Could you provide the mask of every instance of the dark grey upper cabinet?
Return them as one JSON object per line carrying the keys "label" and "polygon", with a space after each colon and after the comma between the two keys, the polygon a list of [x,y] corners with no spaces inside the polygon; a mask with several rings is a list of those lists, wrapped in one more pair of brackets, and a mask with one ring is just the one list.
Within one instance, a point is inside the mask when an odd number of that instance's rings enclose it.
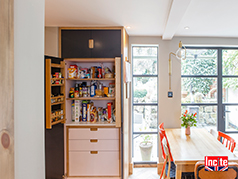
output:
{"label": "dark grey upper cabinet", "polygon": [[92,50],[92,58],[111,58],[120,57],[121,55],[121,30],[92,30],[92,35],[94,42],[94,47]]}
{"label": "dark grey upper cabinet", "polygon": [[[64,28],[61,32],[61,57],[64,58],[111,58],[120,57],[121,55],[121,30],[64,30]],[[93,39],[94,41],[94,48],[92,49],[89,48],[89,39]]]}
{"label": "dark grey upper cabinet", "polygon": [[89,58],[91,55],[91,51],[88,47],[88,41],[91,35],[91,32],[87,30],[62,30],[61,33],[61,57],[64,58]]}

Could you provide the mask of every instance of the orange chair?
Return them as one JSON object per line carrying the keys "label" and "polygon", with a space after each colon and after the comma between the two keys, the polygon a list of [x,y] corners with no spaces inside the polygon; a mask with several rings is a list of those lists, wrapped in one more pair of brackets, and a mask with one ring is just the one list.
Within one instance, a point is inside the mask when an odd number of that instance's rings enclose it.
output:
{"label": "orange chair", "polygon": [[195,179],[237,179],[238,169],[238,164],[236,163],[228,163],[228,171],[205,171],[205,167],[204,162],[200,161],[196,163],[195,168]]}
{"label": "orange chair", "polygon": [[232,152],[233,152],[236,145],[236,144],[235,140],[228,135],[222,132],[218,131],[218,138],[217,138],[220,142],[226,146],[226,148],[227,148]]}
{"label": "orange chair", "polygon": [[[174,178],[175,176],[175,172],[176,168],[174,163],[173,160],[172,155],[170,149],[169,143],[164,129],[164,123],[161,123],[159,126],[160,141],[162,150],[162,156],[164,160],[164,162],[162,170],[160,177],[160,179],[165,178],[166,176],[166,179],[171,177]],[[168,164],[168,176],[164,173],[166,173],[165,169],[167,162]]]}

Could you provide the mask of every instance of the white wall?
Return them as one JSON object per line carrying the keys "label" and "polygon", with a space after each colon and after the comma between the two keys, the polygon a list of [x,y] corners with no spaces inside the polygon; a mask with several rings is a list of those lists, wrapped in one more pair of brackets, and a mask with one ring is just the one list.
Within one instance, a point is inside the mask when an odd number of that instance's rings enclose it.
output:
{"label": "white wall", "polygon": [[[172,84],[173,98],[167,98],[167,94],[169,86],[168,81],[169,78],[168,73],[168,61],[170,52],[176,52],[180,39],[184,45],[191,46],[238,46],[238,38],[204,38],[206,37],[201,38],[187,37],[176,37],[169,41],[162,40],[161,37],[153,37],[133,36],[129,36],[129,56],[131,59],[131,45],[138,44],[154,44],[159,45],[159,123],[164,122],[165,128],[173,128],[180,127],[181,103],[181,65],[178,60],[174,57],[172,57]],[[159,151],[159,161],[163,161],[161,157],[161,153]]]}
{"label": "white wall", "polygon": [[44,54],[49,56],[58,57],[58,28],[56,27],[45,27],[45,52]]}
{"label": "white wall", "polygon": [[45,178],[44,149],[44,74],[44,1],[34,0],[15,0],[14,3],[14,67],[14,106],[15,154],[15,179],[41,179]]}

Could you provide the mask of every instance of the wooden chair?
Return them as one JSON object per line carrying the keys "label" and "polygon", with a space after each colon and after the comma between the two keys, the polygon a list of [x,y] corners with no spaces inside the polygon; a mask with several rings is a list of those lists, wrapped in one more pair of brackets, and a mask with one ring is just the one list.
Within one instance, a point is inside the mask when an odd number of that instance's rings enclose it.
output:
{"label": "wooden chair", "polygon": [[[162,156],[164,160],[164,162],[162,170],[160,177],[160,179],[166,179],[175,178],[175,169],[176,171],[175,165],[173,161],[172,155],[170,150],[169,143],[164,129],[164,125],[162,122],[159,126],[160,141],[162,150]],[[166,166],[168,162],[168,168],[167,177],[166,174]]]}
{"label": "wooden chair", "polygon": [[205,166],[203,161],[200,161],[196,163],[195,168],[195,179],[238,179],[237,175],[238,173],[238,164],[236,163],[228,163],[228,171],[205,171]]}
{"label": "wooden chair", "polygon": [[233,152],[236,145],[236,144],[235,140],[228,135],[222,132],[218,131],[218,138],[217,138],[221,143],[225,145],[226,149],[227,148],[232,152]]}

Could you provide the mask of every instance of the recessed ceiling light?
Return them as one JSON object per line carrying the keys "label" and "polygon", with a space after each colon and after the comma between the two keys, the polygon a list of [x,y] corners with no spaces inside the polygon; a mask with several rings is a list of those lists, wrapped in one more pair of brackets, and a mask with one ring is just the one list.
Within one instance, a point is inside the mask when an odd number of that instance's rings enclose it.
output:
{"label": "recessed ceiling light", "polygon": [[132,27],[128,26],[125,26],[125,28],[130,29]]}
{"label": "recessed ceiling light", "polygon": [[191,27],[187,26],[185,27],[183,28],[187,30]]}

